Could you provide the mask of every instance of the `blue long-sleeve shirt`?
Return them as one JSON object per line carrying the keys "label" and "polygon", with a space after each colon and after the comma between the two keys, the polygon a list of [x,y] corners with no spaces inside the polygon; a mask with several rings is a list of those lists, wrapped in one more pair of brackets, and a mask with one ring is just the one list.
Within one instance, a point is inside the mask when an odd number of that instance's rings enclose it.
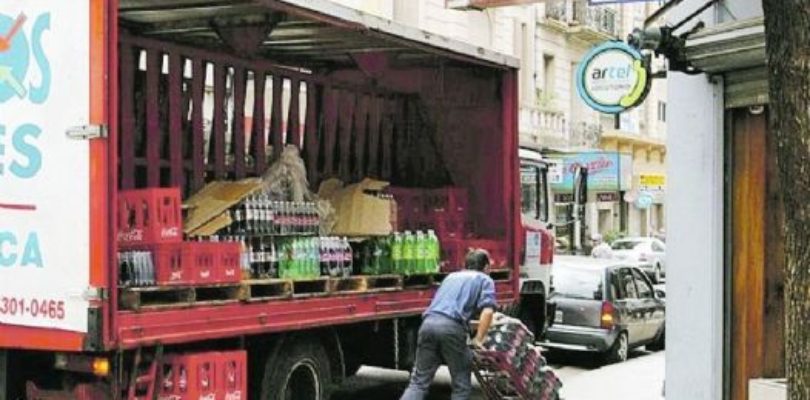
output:
{"label": "blue long-sleeve shirt", "polygon": [[429,307],[422,316],[437,315],[444,316],[464,324],[469,322],[474,312],[488,307],[495,308],[497,304],[495,294],[495,286],[493,280],[487,275],[481,272],[468,270],[452,273],[446,277],[435,295]]}

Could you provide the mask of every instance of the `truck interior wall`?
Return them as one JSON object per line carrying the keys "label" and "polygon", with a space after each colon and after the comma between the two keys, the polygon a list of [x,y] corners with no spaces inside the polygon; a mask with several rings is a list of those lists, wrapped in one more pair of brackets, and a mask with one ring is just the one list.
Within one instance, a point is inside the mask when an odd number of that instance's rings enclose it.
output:
{"label": "truck interior wall", "polygon": [[486,68],[426,67],[390,71],[372,88],[359,70],[339,71],[326,76],[278,66],[266,60],[250,60],[194,47],[189,47],[123,34],[120,41],[121,118],[119,156],[119,188],[181,186],[186,195],[198,191],[207,181],[258,176],[278,157],[284,145],[299,146],[313,188],[326,178],[338,178],[348,183],[369,177],[385,180],[397,186],[434,187],[453,185],[468,188],[471,206],[469,218],[478,237],[505,239],[508,213],[504,179],[504,142],[500,88],[503,72]]}

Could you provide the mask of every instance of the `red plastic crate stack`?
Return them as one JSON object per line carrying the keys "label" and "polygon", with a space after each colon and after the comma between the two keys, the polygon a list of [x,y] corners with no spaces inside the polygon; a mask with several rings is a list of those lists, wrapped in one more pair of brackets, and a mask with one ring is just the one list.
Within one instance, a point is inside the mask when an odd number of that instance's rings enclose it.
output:
{"label": "red plastic crate stack", "polygon": [[245,351],[235,351],[231,352],[216,352],[170,355],[164,358],[162,365],[159,371],[159,391],[158,398],[162,400],[195,400],[200,399],[223,400],[241,400],[247,398],[247,355]]}
{"label": "red plastic crate stack", "polygon": [[187,285],[221,283],[235,283],[241,280],[239,267],[241,247],[235,243],[197,242],[183,242],[182,231],[181,195],[179,188],[154,188],[140,190],[120,191],[118,205],[119,212],[117,237],[121,250],[147,251],[151,253],[155,271],[155,284],[160,285]]}

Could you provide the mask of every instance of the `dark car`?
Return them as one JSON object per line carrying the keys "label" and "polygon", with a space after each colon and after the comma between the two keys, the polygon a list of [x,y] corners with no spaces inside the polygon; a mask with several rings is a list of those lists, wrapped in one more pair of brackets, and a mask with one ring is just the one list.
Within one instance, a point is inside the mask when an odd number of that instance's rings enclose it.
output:
{"label": "dark car", "polygon": [[554,323],[548,330],[543,346],[552,349],[584,351],[602,354],[607,362],[620,362],[626,360],[630,349],[646,345],[649,350],[659,350],[664,348],[665,303],[656,293],[647,275],[638,268],[622,260],[569,256],[557,256],[552,270],[553,292],[549,299],[556,304]]}

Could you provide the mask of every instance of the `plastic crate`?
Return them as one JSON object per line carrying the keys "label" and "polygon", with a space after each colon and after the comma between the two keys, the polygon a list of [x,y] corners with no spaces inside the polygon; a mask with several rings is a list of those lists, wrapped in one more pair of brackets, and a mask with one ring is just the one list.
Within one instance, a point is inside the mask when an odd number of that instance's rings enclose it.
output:
{"label": "plastic crate", "polygon": [[461,239],[465,236],[466,226],[466,215],[462,213],[448,212],[434,212],[432,226],[439,238],[443,241],[457,239]]}
{"label": "plastic crate", "polygon": [[193,284],[239,283],[241,279],[240,272],[240,265],[241,249],[239,244],[227,242],[186,242],[184,245],[184,256],[190,259],[190,268],[192,272]]}
{"label": "plastic crate", "polygon": [[183,233],[182,229],[181,196],[179,188],[152,188],[140,190],[120,191],[118,197],[118,226],[117,239],[120,245],[124,247],[156,244],[161,243],[174,243],[182,241]]}
{"label": "plastic crate", "polygon": [[462,270],[465,268],[465,260],[467,249],[463,241],[459,240],[448,240],[444,241],[440,241],[441,251],[441,256],[440,271],[447,273]]}
{"label": "plastic crate", "polygon": [[429,210],[442,212],[442,211],[458,213],[466,213],[469,206],[468,194],[466,188],[456,187],[446,187],[444,188],[428,190],[425,196],[425,207]]}
{"label": "plastic crate", "polygon": [[161,286],[193,284],[194,280],[191,259],[183,254],[183,243],[166,243],[149,246],[148,250],[151,252],[155,270],[155,283]]}
{"label": "plastic crate", "polygon": [[240,400],[247,399],[247,355],[245,351],[234,351],[230,352],[215,352],[167,355],[164,359],[159,371],[158,384],[158,400],[192,400],[205,399]]}

